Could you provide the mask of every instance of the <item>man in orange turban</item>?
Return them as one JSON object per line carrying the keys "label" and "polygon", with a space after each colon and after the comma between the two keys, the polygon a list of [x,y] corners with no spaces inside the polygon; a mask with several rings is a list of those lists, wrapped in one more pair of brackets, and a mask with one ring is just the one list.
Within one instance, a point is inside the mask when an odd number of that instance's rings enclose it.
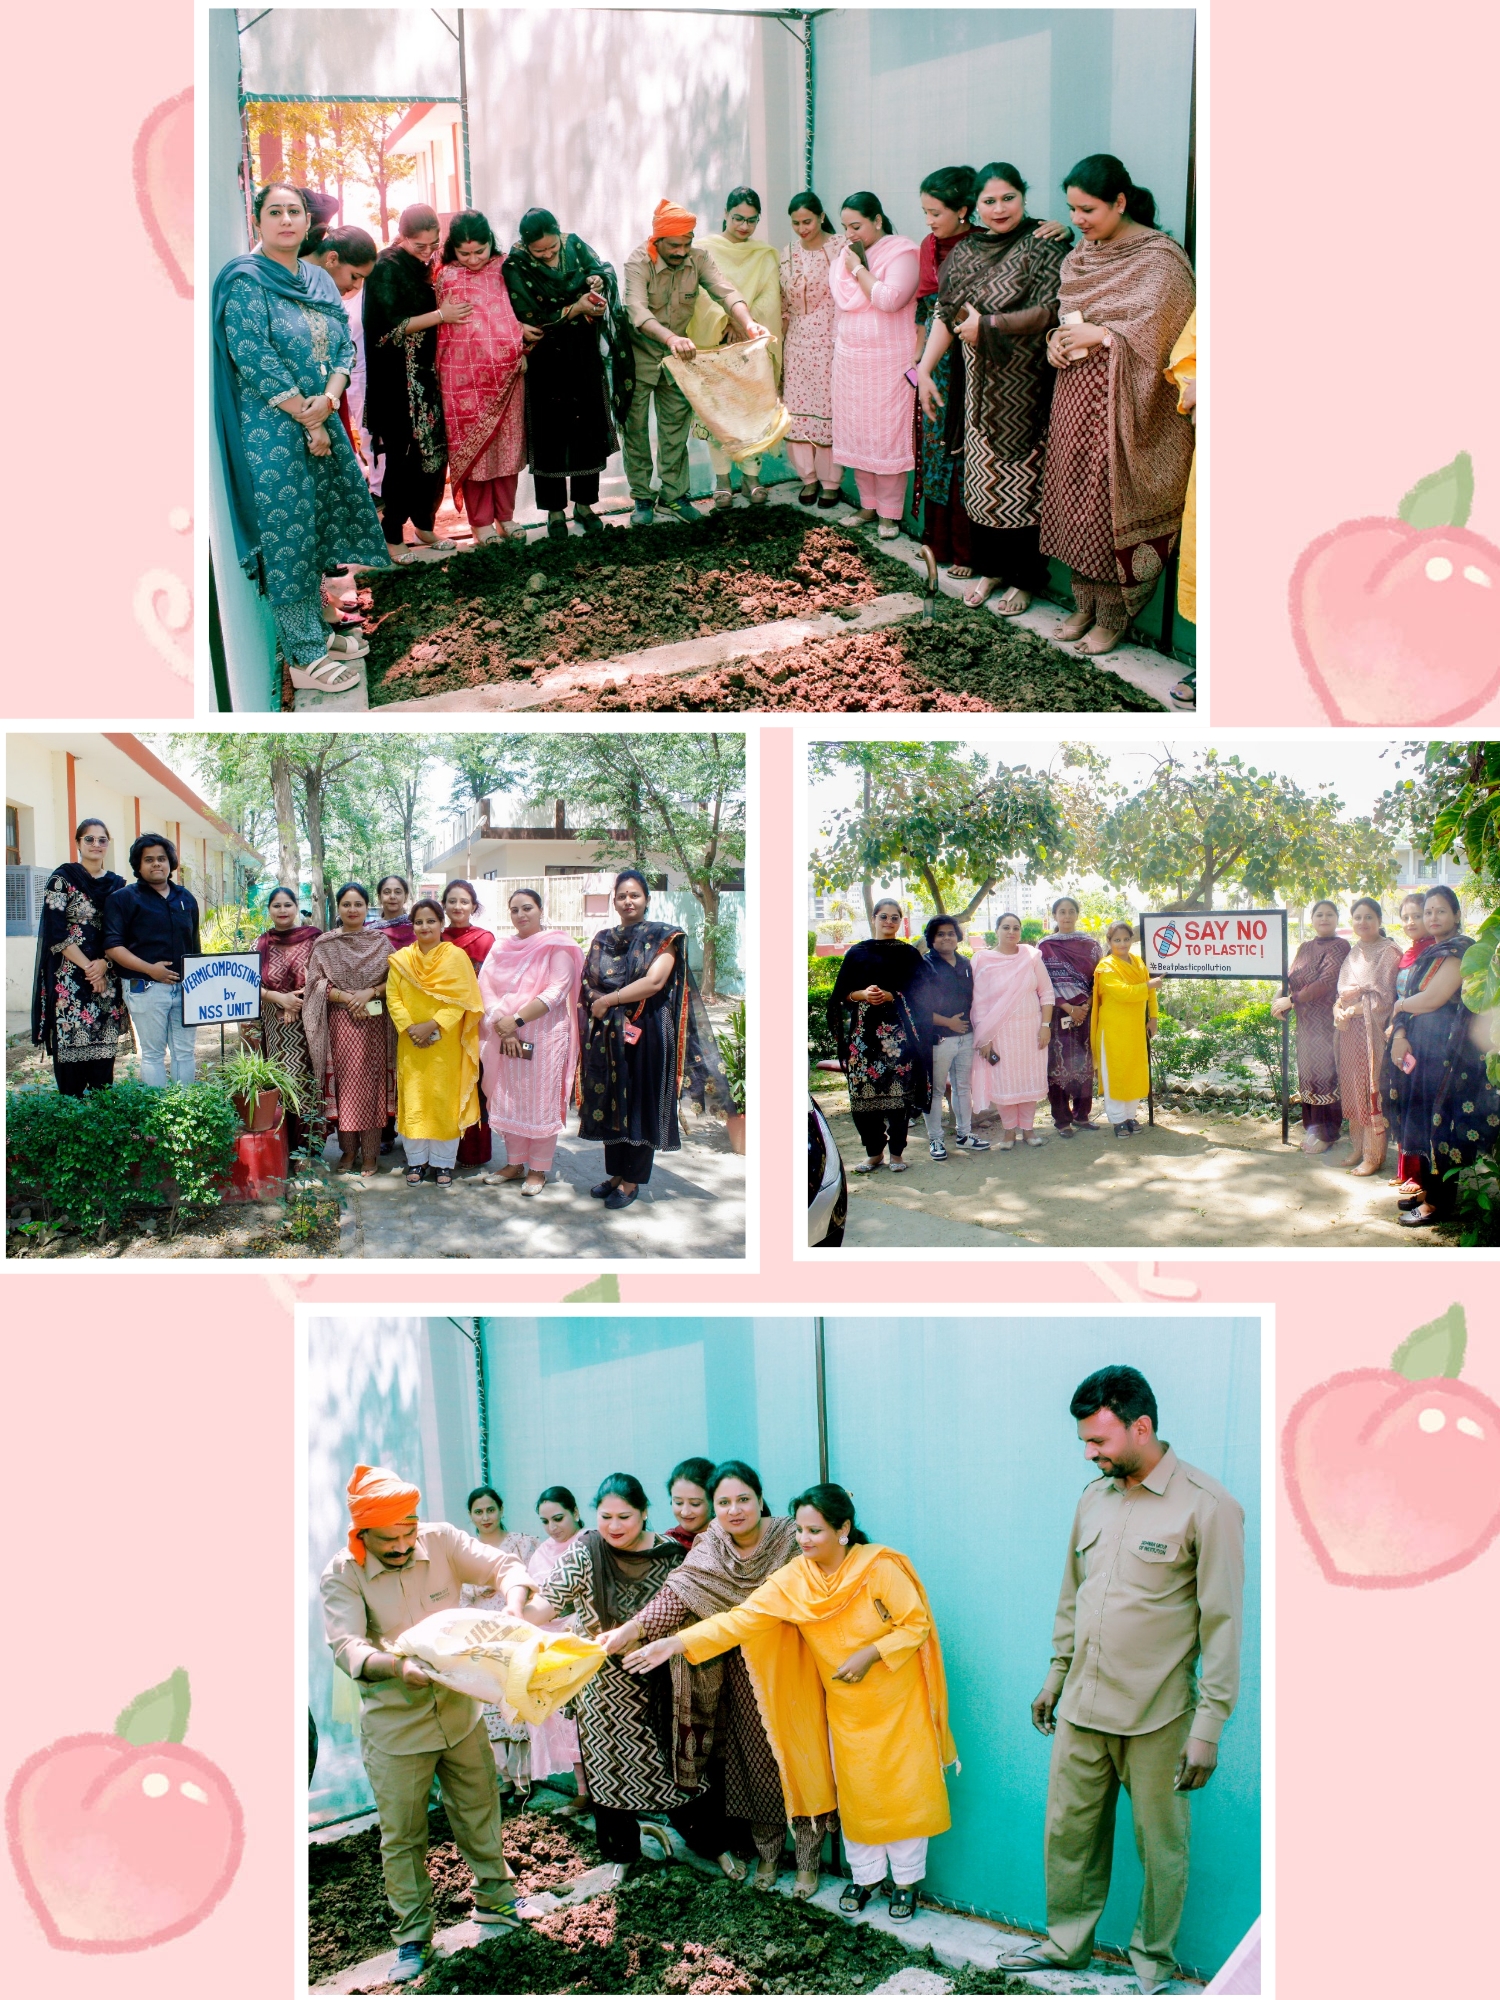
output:
{"label": "man in orange turban", "polygon": [[693,243],[697,216],[665,198],[657,204],[649,238],[628,256],[624,269],[624,298],[635,361],[635,392],[624,427],[623,455],[633,501],[632,526],[650,525],[658,502],[650,439],[650,411],[655,402],[660,487],[659,505],[691,525],[701,518],[689,502],[688,436],[692,420],[691,404],[661,367],[667,353],[691,361],[698,349],[685,334],[702,288],[729,316],[733,338],[753,339],[767,332],[753,318],[740,292],[722,275],[706,249]]}
{"label": "man in orange turban", "polygon": [[355,1684],[361,1699],[361,1754],[380,1820],[382,1867],[399,1953],[391,1979],[400,1984],[419,1976],[430,1956],[433,1926],[432,1885],[427,1869],[427,1806],[434,1774],[457,1845],[475,1878],[473,1918],[515,1927],[517,1891],[501,1846],[501,1810],[494,1754],[483,1722],[481,1704],[434,1682],[417,1662],[389,1651],[392,1641],[434,1612],[458,1609],[466,1582],[499,1592],[512,1616],[519,1616],[533,1592],[526,1569],[508,1552],[492,1549],[450,1523],[419,1520],[420,1489],[393,1470],[360,1464],[347,1484],[350,1524],[346,1543],[329,1562],[320,1580],[326,1635],[335,1663]]}

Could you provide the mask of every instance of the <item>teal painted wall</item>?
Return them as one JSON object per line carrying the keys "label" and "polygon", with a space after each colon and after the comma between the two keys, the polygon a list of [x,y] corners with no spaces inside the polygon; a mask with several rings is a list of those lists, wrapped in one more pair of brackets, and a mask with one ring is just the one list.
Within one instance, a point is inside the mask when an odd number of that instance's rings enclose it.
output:
{"label": "teal painted wall", "polygon": [[[717,979],[718,993],[727,996],[741,995],[745,992],[746,934],[746,898],[742,892],[728,891],[720,895],[721,918],[733,927],[727,956],[721,949]],[[683,888],[654,893],[651,912],[657,920],[676,923],[684,929],[688,938],[689,964],[695,976],[701,978],[703,907],[689,889]]]}
{"label": "teal painted wall", "polygon": [[[1248,1576],[1242,1690],[1211,1786],[1194,1800],[1192,1883],[1179,1949],[1183,1962],[1209,1974],[1221,1964],[1260,1912],[1259,1332],[1256,1321],[1065,1318],[988,1322],[972,1314],[963,1319],[830,1319],[826,1324],[830,1473],[849,1487],[868,1532],[911,1556],[931,1596],[946,1657],[961,1772],[948,1777],[955,1825],[931,1846],[927,1884],[945,1901],[1039,1928],[1046,1920],[1041,1846],[1049,1745],[1030,1728],[1029,1705],[1048,1669],[1053,1614],[1073,1509],[1089,1478],[1067,1402],[1080,1378],[1109,1361],[1128,1361],[1144,1370],[1158,1394],[1163,1432],[1182,1456],[1225,1484],[1246,1507]],[[506,1500],[507,1525],[535,1533],[534,1499],[547,1484],[568,1484],[586,1507],[605,1473],[630,1470],[647,1486],[658,1527],[671,1525],[664,1484],[674,1463],[687,1455],[742,1456],[758,1467],[774,1508],[818,1475],[814,1323],[809,1319],[594,1317],[496,1317],[480,1322],[489,1391],[489,1473]],[[323,1745],[310,1809],[322,1821],[369,1803],[352,1731],[330,1722],[331,1671],[317,1610],[316,1577],[344,1536],[343,1487],[357,1459],[401,1466],[424,1486],[424,1514],[461,1521],[465,1492],[480,1480],[472,1352],[451,1323],[347,1317],[313,1322],[309,1363],[311,1691]],[[1117,1829],[1115,1882],[1100,1939],[1126,1944],[1141,1883],[1125,1805]]]}

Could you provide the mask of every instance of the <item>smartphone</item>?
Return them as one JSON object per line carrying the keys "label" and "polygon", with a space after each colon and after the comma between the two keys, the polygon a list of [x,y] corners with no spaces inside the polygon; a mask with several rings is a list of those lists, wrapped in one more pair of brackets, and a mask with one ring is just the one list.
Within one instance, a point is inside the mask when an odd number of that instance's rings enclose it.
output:
{"label": "smartphone", "polygon": [[522,1041],[519,1045],[519,1058],[525,1060],[530,1060],[534,1053],[534,1043]]}
{"label": "smartphone", "polygon": [[904,372],[906,379],[911,383],[914,389],[918,388],[918,381],[915,366],[907,368]]}

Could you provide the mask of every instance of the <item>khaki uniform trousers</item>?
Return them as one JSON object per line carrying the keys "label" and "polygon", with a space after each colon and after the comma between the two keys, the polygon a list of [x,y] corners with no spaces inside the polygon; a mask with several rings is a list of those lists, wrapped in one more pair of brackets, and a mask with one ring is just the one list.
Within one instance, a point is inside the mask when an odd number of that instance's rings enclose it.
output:
{"label": "khaki uniform trousers", "polygon": [[501,1847],[501,1811],[494,1754],[482,1721],[456,1746],[408,1754],[391,1754],[363,1739],[362,1758],[376,1800],[381,1832],[381,1856],[385,1888],[395,1919],[394,1942],[429,1941],[434,1929],[432,1882],[425,1863],[428,1849],[428,1802],[434,1773],[458,1849],[475,1876],[476,1894],[489,1900],[513,1876]]}
{"label": "khaki uniform trousers", "polygon": [[1136,1847],[1145,1879],[1129,1956],[1145,1991],[1171,1978],[1187,1885],[1190,1821],[1188,1795],[1174,1791],[1177,1764],[1189,1737],[1193,1713],[1189,1710],[1157,1730],[1138,1735],[1108,1735],[1057,1719],[1049,1781],[1045,1842],[1048,1936],[1059,1966],[1082,1971],[1090,1963],[1096,1930],[1109,1893],[1117,1803],[1122,1787],[1130,1797]]}
{"label": "khaki uniform trousers", "polygon": [[660,351],[649,358],[638,344],[634,349],[637,370],[634,394],[624,428],[622,444],[625,469],[633,501],[640,505],[653,499],[654,480],[649,423],[650,406],[655,403],[661,504],[670,505],[687,498],[690,483],[688,440],[693,418],[692,406],[661,366]]}

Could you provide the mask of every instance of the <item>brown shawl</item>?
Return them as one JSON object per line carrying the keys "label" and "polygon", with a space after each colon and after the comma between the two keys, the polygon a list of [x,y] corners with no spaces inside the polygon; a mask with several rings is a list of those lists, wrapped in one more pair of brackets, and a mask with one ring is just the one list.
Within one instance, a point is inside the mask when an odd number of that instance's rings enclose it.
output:
{"label": "brown shawl", "polygon": [[1177,412],[1177,390],[1164,376],[1173,348],[1196,304],[1192,265],[1181,248],[1160,230],[1139,230],[1117,243],[1081,244],[1063,262],[1058,307],[1060,317],[1078,310],[1086,323],[1107,328],[1111,334],[1109,389],[1109,453],[1114,543],[1119,551],[1177,535],[1194,451],[1194,427]]}
{"label": "brown shawl", "polygon": [[[714,1520],[696,1539],[683,1563],[640,1617],[652,1619],[654,1630],[667,1632],[738,1606],[769,1577],[796,1557],[795,1525],[790,1519],[772,1516],[764,1520],[761,1538],[755,1549],[743,1555]],[[702,1782],[712,1750],[726,1655],[694,1668],[678,1655],[670,1661],[677,1726],[675,1779],[679,1787],[694,1793]]]}
{"label": "brown shawl", "polygon": [[[306,967],[304,1008],[301,1017],[313,1062],[315,1086],[321,1091],[329,1066],[329,986],[345,991],[375,986],[383,995],[392,948],[390,936],[385,930],[367,927],[351,935],[340,928],[324,932],[313,946]],[[385,1015],[388,1072],[394,1072],[395,1037],[388,1011]]]}

